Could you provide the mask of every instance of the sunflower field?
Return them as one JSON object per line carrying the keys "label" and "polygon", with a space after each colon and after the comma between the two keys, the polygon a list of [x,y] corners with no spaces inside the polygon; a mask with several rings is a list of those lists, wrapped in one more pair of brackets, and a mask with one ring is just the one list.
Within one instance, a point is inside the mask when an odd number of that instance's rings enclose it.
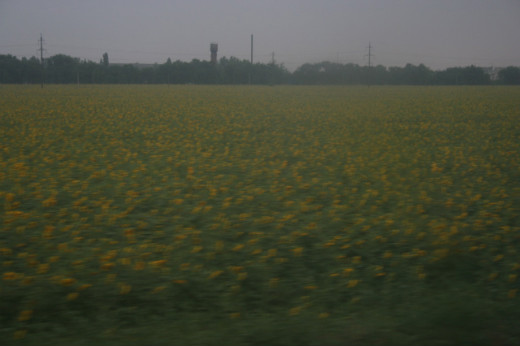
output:
{"label": "sunflower field", "polygon": [[0,93],[0,344],[42,344],[209,345],[416,345],[510,345],[520,343],[520,134],[520,87],[383,87],[209,86],[2,86]]}

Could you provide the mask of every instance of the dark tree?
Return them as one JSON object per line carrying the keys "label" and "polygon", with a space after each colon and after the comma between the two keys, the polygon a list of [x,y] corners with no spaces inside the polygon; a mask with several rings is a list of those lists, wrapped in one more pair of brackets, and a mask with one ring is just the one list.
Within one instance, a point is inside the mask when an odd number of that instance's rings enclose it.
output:
{"label": "dark tree", "polygon": [[109,60],[108,53],[105,52],[102,57],[102,62],[103,66],[108,67],[109,65]]}
{"label": "dark tree", "polygon": [[47,68],[47,78],[48,82],[53,83],[73,83],[77,80],[78,68],[80,62],[78,58],[73,58],[69,56],[61,54],[59,54],[51,57],[46,60]]}
{"label": "dark tree", "polygon": [[9,55],[0,55],[0,81],[3,83],[18,83],[22,82],[22,64],[15,56]]}
{"label": "dark tree", "polygon": [[510,85],[520,85],[520,68],[516,67],[510,66],[499,71],[498,76],[499,81],[503,84]]}
{"label": "dark tree", "polygon": [[[291,73],[282,65],[274,62],[253,64],[248,60],[241,60],[235,57],[221,58],[218,65],[214,65],[207,61],[194,59],[190,62],[177,61],[172,62],[170,58],[163,64],[148,65],[136,64],[109,64],[108,53],[104,53],[99,64],[61,54],[54,55],[46,60],[45,77],[48,83],[90,83],[96,84],[109,83],[132,83],[183,84],[187,83],[206,84],[247,84],[251,78],[254,84],[274,85],[288,83],[292,84],[355,85],[369,84],[380,85],[386,84],[403,85],[484,85],[491,84],[490,76],[482,68],[474,66],[449,68],[441,71],[433,71],[422,64],[418,65],[408,64],[403,67],[386,67],[379,65],[374,67],[362,66],[353,63],[343,64],[325,61],[320,63],[304,64]],[[40,62],[36,57],[19,59],[11,55],[0,55],[0,83],[40,83],[42,75]],[[520,68],[511,66],[500,71],[498,77],[498,84],[520,85]]]}

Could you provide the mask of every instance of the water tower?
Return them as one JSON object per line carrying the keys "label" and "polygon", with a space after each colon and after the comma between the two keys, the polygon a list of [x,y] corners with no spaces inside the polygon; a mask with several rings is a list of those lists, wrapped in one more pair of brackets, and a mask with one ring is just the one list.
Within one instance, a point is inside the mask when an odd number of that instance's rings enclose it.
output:
{"label": "water tower", "polygon": [[217,58],[218,44],[216,43],[211,43],[210,46],[211,58],[211,62],[212,64],[216,64],[217,62]]}

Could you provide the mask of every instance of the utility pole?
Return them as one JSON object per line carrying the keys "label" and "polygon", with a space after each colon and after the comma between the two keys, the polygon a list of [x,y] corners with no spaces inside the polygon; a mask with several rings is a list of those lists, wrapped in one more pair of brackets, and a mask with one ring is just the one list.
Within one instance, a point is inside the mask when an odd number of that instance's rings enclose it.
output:
{"label": "utility pole", "polygon": [[272,56],[271,63],[273,66],[275,63],[275,52],[272,52]]}
{"label": "utility pole", "polygon": [[368,56],[368,64],[367,79],[367,83],[369,87],[370,85],[370,79],[371,73],[370,75],[371,67],[371,57],[373,56],[372,52],[371,43],[369,42],[368,50],[368,54],[364,56]]}
{"label": "utility pole", "polygon": [[368,66],[370,70],[371,67],[371,56],[372,58],[371,49],[371,44],[369,41],[369,45],[368,47],[369,51],[368,56]]}
{"label": "utility pole", "polygon": [[249,84],[251,84],[251,78],[253,67],[253,34],[251,34],[251,54],[250,61],[251,63],[249,75]]}
{"label": "utility pole", "polygon": [[253,64],[253,34],[251,34],[251,64]]}
{"label": "utility pole", "polygon": [[40,34],[39,45],[40,43],[40,48],[38,49],[40,52],[40,57],[42,73],[41,78],[41,88],[43,88],[44,82],[44,67],[43,50],[44,52],[43,45],[43,39],[42,34]]}

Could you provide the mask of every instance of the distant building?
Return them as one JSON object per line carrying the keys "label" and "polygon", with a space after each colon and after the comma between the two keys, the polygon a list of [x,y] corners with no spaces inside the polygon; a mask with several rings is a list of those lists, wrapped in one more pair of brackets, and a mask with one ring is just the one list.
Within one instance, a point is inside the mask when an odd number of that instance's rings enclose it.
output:
{"label": "distant building", "polygon": [[141,70],[149,68],[153,68],[153,67],[158,65],[157,63],[151,64],[139,63],[135,62],[137,63],[111,63],[108,65],[113,66],[125,66],[130,65],[134,67],[139,70]]}
{"label": "distant building", "polygon": [[497,81],[499,77],[499,72],[504,68],[490,67],[482,67],[482,69],[485,73],[489,75],[491,81]]}
{"label": "distant building", "polygon": [[217,62],[217,58],[218,44],[216,43],[212,43],[210,44],[211,60],[210,58],[211,63],[215,65]]}

